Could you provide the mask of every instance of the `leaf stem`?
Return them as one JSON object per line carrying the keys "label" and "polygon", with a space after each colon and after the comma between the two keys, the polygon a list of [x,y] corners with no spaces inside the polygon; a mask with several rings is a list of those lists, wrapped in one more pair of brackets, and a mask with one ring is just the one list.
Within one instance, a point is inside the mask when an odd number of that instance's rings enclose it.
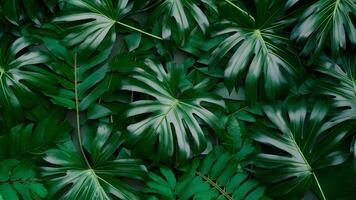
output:
{"label": "leaf stem", "polygon": [[320,184],[317,177],[314,172],[312,174],[314,178],[314,179],[316,182],[319,190],[322,196],[322,200],[326,200],[326,198]]}
{"label": "leaf stem", "polygon": [[78,92],[78,86],[77,69],[77,54],[76,52],[74,59],[74,77],[75,95],[76,115],[77,134],[78,144],[79,142],[79,148],[87,166],[91,169],[91,167],[87,158],[84,152],[82,142],[81,134],[80,119],[79,103]]}
{"label": "leaf stem", "polygon": [[120,21],[116,21],[116,23],[127,28],[134,30],[143,34],[154,38],[159,40],[163,40],[164,39],[160,37],[149,33],[142,30],[129,25],[121,22]]}
{"label": "leaf stem", "polygon": [[215,188],[225,197],[229,200],[233,200],[233,198],[223,189],[212,180],[208,177],[205,176],[201,173],[197,171],[196,170],[196,175],[200,176],[202,178]]}
{"label": "leaf stem", "polygon": [[255,19],[247,12],[242,9],[233,3],[229,0],[223,0],[235,8],[241,13],[246,16],[249,17],[250,20],[255,23]]}

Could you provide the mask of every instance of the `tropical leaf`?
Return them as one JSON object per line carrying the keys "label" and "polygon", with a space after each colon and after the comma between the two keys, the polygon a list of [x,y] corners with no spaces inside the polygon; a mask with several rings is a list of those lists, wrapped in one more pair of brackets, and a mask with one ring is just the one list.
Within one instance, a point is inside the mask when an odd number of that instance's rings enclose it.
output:
{"label": "tropical leaf", "polygon": [[45,16],[45,11],[47,11],[54,12],[57,2],[56,0],[48,0],[37,2],[39,1],[33,0],[25,0],[27,1],[19,0],[3,0],[2,2],[1,0],[2,13],[8,21],[15,25],[19,26],[27,17],[31,19],[34,23],[38,24],[42,21]]}
{"label": "tropical leaf", "polygon": [[356,31],[354,18],[356,17],[356,0],[325,0],[323,1],[318,1],[305,10],[305,11],[299,18],[299,22],[292,31],[291,38],[295,39],[299,42],[304,41],[306,42],[302,52],[305,55],[318,55],[322,50],[326,44],[330,44],[331,50],[334,57],[338,56],[341,49],[346,49],[348,39],[354,46],[356,43]]}
{"label": "tropical leaf", "polygon": [[220,22],[215,27],[212,36],[222,38],[222,41],[218,43],[211,55],[210,64],[212,69],[216,68],[223,58],[227,58],[228,61],[224,70],[224,81],[230,92],[236,86],[239,79],[246,75],[245,82],[246,95],[250,101],[254,102],[259,98],[260,83],[262,87],[263,94],[269,98],[274,98],[286,88],[293,84],[293,80],[297,80],[301,78],[303,73],[300,62],[289,44],[288,35],[283,33],[283,28],[288,25],[287,21],[282,19],[281,16],[285,9],[285,3],[278,1],[274,1],[271,6],[267,1],[259,1],[256,4],[256,18],[252,17],[235,5],[237,11],[242,13],[241,20]]}
{"label": "tropical leaf", "polygon": [[107,116],[110,112],[106,107],[98,104],[96,102],[108,89],[110,82],[110,77],[106,75],[110,70],[108,66],[104,64],[108,54],[112,50],[108,49],[98,53],[95,57],[87,58],[83,57],[77,53],[63,46],[56,40],[52,38],[41,38],[45,47],[48,49],[47,54],[51,59],[50,61],[45,63],[49,69],[41,69],[41,73],[55,80],[60,84],[57,87],[57,93],[47,95],[52,98],[51,101],[56,104],[71,109],[75,109],[76,105],[75,98],[77,93],[79,103],[79,111],[83,111],[88,109],[92,112],[101,112],[92,118]]}
{"label": "tropical leaf", "polygon": [[209,10],[216,14],[217,10],[213,0],[160,0],[158,4],[155,8],[152,14],[152,20],[155,25],[160,27],[161,31],[162,38],[166,39],[170,39],[171,37],[175,37],[176,41],[180,41],[180,43],[184,43],[186,36],[197,24],[203,33],[206,33],[209,26],[209,20],[207,15],[203,11],[200,7],[204,6],[205,10]]}
{"label": "tropical leaf", "polygon": [[29,38],[21,37],[16,39],[12,36],[8,34],[4,34],[0,39],[0,106],[6,115],[8,120],[12,122],[13,125],[22,121],[24,115],[22,111],[24,107],[29,107],[34,104],[33,100],[35,99],[40,100],[36,96],[34,88],[49,92],[54,91],[54,81],[40,73],[39,73],[34,70],[40,67],[35,65],[48,61],[48,57],[38,51],[30,51],[29,49],[32,44],[31,40]]}
{"label": "tropical leaf", "polygon": [[135,31],[148,35],[157,39],[162,39],[158,37],[131,26],[122,22],[122,19],[129,13],[133,6],[133,3],[126,0],[113,1],[111,0],[100,0],[96,1],[86,0],[65,0],[69,5],[62,15],[55,18],[53,22],[69,23],[73,24],[69,29],[69,34],[67,34],[63,40],[63,43],[69,46],[79,45],[78,50],[87,57],[97,48],[101,47],[101,49],[108,48],[112,48],[116,37],[115,25],[117,24]]}
{"label": "tropical leaf", "polygon": [[335,62],[326,56],[324,55],[317,59],[313,65],[313,70],[315,70],[321,78],[314,83],[313,86],[318,88],[318,92],[329,97],[334,107],[339,109],[333,113],[333,118],[332,120],[334,124],[351,120],[356,121],[356,57],[349,55],[345,55],[341,57]]}
{"label": "tropical leaf", "polygon": [[233,154],[221,148],[216,148],[203,159],[201,160],[195,159],[187,168],[183,174],[177,177],[172,170],[162,167],[160,169],[160,175],[149,171],[149,180],[145,189],[146,193],[151,196],[151,199],[179,199],[183,200],[187,199],[217,199],[222,200],[226,199],[231,200],[249,199],[250,200],[262,198],[266,187],[261,186],[258,182],[249,176],[249,174],[242,170],[239,161],[244,158],[245,154],[240,152],[247,151],[242,147],[239,153]]}
{"label": "tropical leaf", "polygon": [[0,199],[9,200],[13,200],[26,199],[30,200],[42,199],[47,196],[47,191],[43,185],[41,184],[36,176],[36,172],[34,166],[28,163],[12,159],[7,160],[0,161]]}
{"label": "tropical leaf", "polygon": [[276,105],[272,106],[268,105],[263,108],[268,120],[261,120],[256,122],[252,129],[251,138],[272,148],[270,151],[258,154],[253,162],[256,167],[254,170],[257,177],[262,178],[265,182],[270,184],[269,193],[272,197],[297,198],[301,197],[310,187],[312,183],[320,190],[320,198],[325,199],[324,193],[316,175],[317,171],[326,167],[338,165],[346,161],[350,154],[343,147],[342,141],[346,138],[350,130],[350,126],[340,126],[332,127],[326,126],[327,120],[328,106],[322,102],[314,102],[309,110],[304,101],[288,101],[288,108],[281,105]]}
{"label": "tropical leaf", "polygon": [[33,123],[27,124],[20,124],[12,128],[9,133],[0,133],[0,159],[9,158],[28,158],[43,153],[47,150],[47,148],[56,143],[69,138],[69,133],[72,128],[67,121],[58,119],[57,113],[50,113],[46,118],[39,122],[35,126]]}
{"label": "tropical leaf", "polygon": [[43,158],[51,165],[43,167],[43,176],[47,178],[47,184],[49,191],[49,198],[78,199],[91,199],[95,200],[110,199],[114,197],[131,200],[139,198],[133,187],[129,185],[128,179],[144,180],[146,169],[141,161],[136,159],[126,158],[116,154],[120,147],[120,132],[114,132],[110,126],[106,124],[100,124],[96,127],[89,127],[85,134],[86,138],[84,146],[89,155],[90,162],[81,156],[80,152],[76,150],[76,148],[72,141],[68,141],[58,145],[58,148],[48,150],[47,155]]}
{"label": "tropical leaf", "polygon": [[184,82],[184,73],[183,69],[169,62],[164,69],[162,65],[151,60],[146,60],[147,68],[134,68],[131,77],[123,82],[122,89],[136,92],[148,95],[155,99],[150,99],[138,100],[130,104],[128,111],[123,114],[124,117],[145,116],[142,120],[134,122],[127,127],[128,131],[127,140],[128,144],[135,145],[135,149],[142,154],[146,154],[153,151],[157,152],[156,157],[163,160],[170,160],[175,155],[178,160],[184,160],[196,153],[203,152],[206,148],[208,136],[204,133],[201,122],[203,122],[215,130],[221,129],[222,125],[219,121],[218,117],[202,103],[209,103],[220,107],[224,103],[217,96],[210,94],[203,88],[208,85],[207,81],[198,83],[189,89],[184,91],[180,90],[179,84]]}

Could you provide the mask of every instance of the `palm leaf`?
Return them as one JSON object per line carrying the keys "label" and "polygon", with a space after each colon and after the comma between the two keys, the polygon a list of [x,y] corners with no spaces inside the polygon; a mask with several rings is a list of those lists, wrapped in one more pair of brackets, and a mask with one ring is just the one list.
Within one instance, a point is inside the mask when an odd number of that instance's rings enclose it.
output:
{"label": "palm leaf", "polygon": [[[162,65],[151,60],[146,60],[147,68],[134,68],[131,78],[123,82],[122,89],[145,94],[155,99],[138,100],[130,104],[130,108],[125,112],[124,117],[145,116],[141,121],[136,121],[128,126],[129,135],[127,137],[127,142],[132,145],[135,145],[137,151],[144,154],[149,154],[153,151],[157,152],[157,158],[164,160],[171,159],[174,154],[178,160],[184,160],[190,157],[192,154],[201,152],[205,150],[207,142],[207,135],[204,133],[200,122],[203,122],[215,130],[221,129],[222,125],[216,115],[210,110],[202,105],[208,103],[218,106],[223,105],[223,102],[214,95],[203,90],[208,82],[202,82],[185,91],[180,90],[179,83],[183,83],[184,77],[183,69],[179,68],[171,63],[167,63],[168,74]],[[158,142],[158,149],[155,149],[156,142]]]}
{"label": "palm leaf", "polygon": [[111,126],[104,124],[100,124],[96,127],[89,127],[86,133],[86,139],[84,144],[85,148],[89,154],[90,163],[87,163],[80,155],[72,141],[68,141],[58,145],[58,148],[48,150],[47,154],[44,159],[48,162],[49,166],[43,167],[43,176],[47,178],[50,198],[79,199],[91,199],[95,200],[110,199],[114,196],[121,199],[129,199],[127,200],[139,199],[137,193],[133,187],[128,184],[128,179],[142,180],[146,172],[146,169],[140,160],[128,158],[124,158],[116,155],[120,145],[120,133],[112,131]]}
{"label": "palm leaf", "polygon": [[69,138],[69,133],[72,128],[68,122],[59,118],[55,112],[53,112],[48,114],[46,119],[43,119],[39,122],[35,124],[31,123],[27,124],[20,124],[14,127],[12,127],[9,133],[3,132],[0,136],[0,159],[9,158],[27,158],[37,156],[45,151],[50,147],[56,143]]}
{"label": "palm leaf", "polygon": [[299,18],[299,22],[292,31],[291,38],[300,41],[306,41],[302,52],[305,56],[311,54],[315,56],[320,53],[329,39],[332,52],[334,57],[339,56],[340,48],[345,50],[348,38],[354,46],[356,43],[356,32],[355,23],[353,17],[356,17],[356,0],[325,0],[323,1],[318,1],[305,10],[304,14]]}
{"label": "palm leaf", "polygon": [[263,196],[265,188],[252,178],[241,168],[241,161],[246,158],[247,152],[251,152],[251,146],[247,145],[248,146],[243,146],[235,153],[231,153],[222,148],[216,148],[203,159],[202,160],[196,159],[188,166],[187,166],[182,175],[176,177],[171,169],[160,167],[160,174],[150,172],[149,175],[150,180],[145,184],[147,185],[145,189],[146,193],[151,196],[150,199],[179,199],[183,200],[194,199],[217,199],[222,200],[226,199],[231,200],[239,200],[243,199],[253,200],[261,199]]}
{"label": "palm leaf", "polygon": [[288,25],[287,21],[283,21],[280,17],[284,10],[285,4],[280,1],[275,1],[270,7],[263,1],[255,4],[257,9],[256,19],[250,19],[250,15],[246,14],[244,18],[242,17],[242,22],[225,21],[217,24],[215,30],[212,34],[212,37],[223,38],[216,47],[211,55],[210,64],[212,69],[216,68],[224,57],[228,59],[224,73],[224,81],[230,92],[237,84],[237,80],[246,74],[245,83],[246,94],[249,100],[253,102],[257,100],[258,96],[259,86],[261,83],[264,92],[263,94],[269,98],[275,98],[277,94],[281,93],[282,89],[293,83],[292,81],[302,77],[303,70],[297,57],[291,49],[287,35],[283,33],[283,28]]}
{"label": "palm leaf", "polygon": [[[77,84],[78,100],[80,101],[79,106],[79,111],[89,110],[89,113],[97,112],[93,115],[89,114],[88,118],[97,118],[106,116],[110,114],[110,111],[104,106],[97,104],[96,102],[108,89],[110,82],[110,78],[108,74],[110,70],[109,66],[104,63],[111,49],[107,49],[88,59],[65,47],[56,40],[52,38],[41,37],[44,45],[48,50],[46,53],[51,60],[45,64],[48,66],[48,70],[41,69],[41,73],[51,77],[59,83],[57,87],[58,92],[53,94],[47,94],[52,98],[51,101],[56,104],[71,109],[75,109],[76,104],[75,95],[75,87]],[[75,74],[77,75],[77,79],[75,79]]]}
{"label": "palm leaf", "polygon": [[25,162],[21,162],[13,159],[5,160],[0,162],[0,199],[9,200],[15,200],[24,199],[33,200],[42,199],[47,196],[47,191],[43,185],[39,181],[36,177],[36,172],[34,167],[29,163]]}
{"label": "palm leaf", "polygon": [[262,120],[257,122],[252,128],[252,138],[257,141],[267,145],[275,150],[258,154],[253,162],[256,167],[255,171],[257,176],[270,184],[269,193],[274,197],[299,197],[307,191],[314,180],[316,187],[320,189],[322,199],[326,199],[315,173],[319,170],[329,166],[338,165],[346,161],[349,156],[348,151],[342,148],[342,140],[346,137],[350,128],[349,126],[331,127],[324,125],[328,123],[326,119],[328,111],[327,104],[320,102],[315,102],[309,110],[304,101],[289,101],[288,107],[284,108],[282,105],[264,106],[264,111],[267,117],[267,121]]}

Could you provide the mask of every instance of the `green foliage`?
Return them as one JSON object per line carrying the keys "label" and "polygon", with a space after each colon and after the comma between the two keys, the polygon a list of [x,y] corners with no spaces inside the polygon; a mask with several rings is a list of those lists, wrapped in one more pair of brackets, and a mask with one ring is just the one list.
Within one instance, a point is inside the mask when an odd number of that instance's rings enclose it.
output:
{"label": "green foliage", "polygon": [[6,113],[7,117],[15,122],[20,122],[23,117],[23,107],[30,107],[34,103],[27,98],[35,99],[36,95],[34,90],[29,86],[31,85],[43,91],[48,91],[53,90],[52,84],[52,80],[42,74],[35,71],[37,67],[34,65],[48,61],[48,57],[47,57],[38,51],[29,51],[29,49],[32,44],[30,39],[25,37],[15,38],[9,34],[5,34],[0,39],[0,108]]}
{"label": "green foliage", "polygon": [[352,200],[356,189],[356,54],[356,0],[314,0],[310,1],[288,0],[29,0],[0,0],[0,200],[33,199],[62,199],[66,200],[87,199],[99,200],[116,199],[197,199],[232,200],[305,199],[311,194],[322,200]]}
{"label": "green foliage", "polygon": [[17,160],[13,159],[5,160],[0,162],[0,199],[9,200],[27,199],[32,200],[44,198],[47,194],[47,191],[43,185],[39,183],[34,166],[29,163],[25,162],[21,162]]}
{"label": "green foliage", "polygon": [[347,38],[354,46],[356,43],[356,31],[354,18],[356,17],[356,0],[325,0],[323,1],[318,1],[306,9],[299,19],[298,23],[293,30],[291,36],[294,39],[298,41],[306,41],[302,53],[306,55],[312,54],[314,55],[320,53],[326,44],[329,44],[331,48],[333,56],[336,57],[340,55],[340,49],[346,49],[347,43]]}
{"label": "green foliage", "polygon": [[[223,126],[219,121],[218,117],[208,108],[203,106],[203,103],[209,103],[220,107],[223,103],[217,96],[210,94],[204,90],[208,83],[204,82],[198,83],[194,86],[186,90],[182,91],[181,86],[184,82],[184,71],[181,67],[173,65],[172,63],[167,63],[166,67],[151,60],[146,60],[147,68],[137,68],[133,69],[131,78],[124,81],[122,85],[122,89],[141,93],[151,96],[154,100],[147,99],[143,100],[138,100],[130,104],[128,110],[124,113],[124,117],[132,117],[147,114],[151,114],[141,120],[131,124],[128,127],[129,134],[126,141],[130,144],[135,144],[138,151],[142,153],[157,151],[157,157],[163,160],[171,159],[174,154],[178,160],[184,160],[190,157],[196,153],[200,153],[206,149],[207,141],[207,136],[204,132],[198,120],[200,119],[216,131],[221,130]],[[154,149],[158,139],[158,149]]]}
{"label": "green foliage", "polygon": [[147,183],[146,193],[150,194],[156,194],[156,197],[151,197],[151,199],[220,199],[237,200],[244,199],[248,200],[261,199],[264,193],[265,187],[261,185],[246,172],[243,169],[242,161],[246,159],[254,150],[250,142],[242,137],[239,125],[236,119],[230,118],[227,133],[229,140],[225,140],[230,144],[222,144],[225,148],[221,147],[217,147],[210,152],[204,159],[194,159],[190,164],[179,171],[180,176],[176,176],[173,171],[164,167],[159,168],[160,174],[150,172],[149,175],[150,180]]}
{"label": "green foliage", "polygon": [[135,194],[134,189],[126,184],[123,180],[128,178],[142,180],[146,174],[146,169],[139,160],[114,155],[120,146],[118,145],[120,134],[112,131],[111,127],[105,124],[101,124],[97,127],[90,127],[87,132],[88,138],[84,144],[85,148],[90,155],[90,163],[80,155],[72,141],[67,141],[58,145],[58,148],[48,150],[44,158],[50,165],[43,168],[43,176],[48,177],[49,196],[53,198],[76,199],[111,199],[112,195],[122,199],[138,199],[138,195]]}
{"label": "green foliage", "polygon": [[[238,79],[244,77],[245,81],[245,88],[249,100],[256,101],[261,82],[265,97],[273,98],[282,91],[283,87],[290,85],[292,80],[296,78],[300,79],[303,74],[303,70],[298,59],[291,49],[288,35],[283,34],[283,30],[287,24],[281,19],[284,9],[284,3],[281,1],[276,1],[271,5],[266,1],[256,3],[256,19],[252,18],[253,22],[251,22],[251,15],[246,15],[242,20],[226,21],[217,24],[212,36],[223,38],[211,54],[211,63],[212,67],[216,66],[218,61],[221,61],[223,57],[228,57],[228,61],[224,70],[224,81],[230,92],[235,87]],[[268,16],[267,10],[276,14],[272,16]]]}
{"label": "green foliage", "polygon": [[315,65],[314,70],[319,73],[324,77],[318,81],[316,81],[315,85],[320,93],[326,96],[329,96],[333,106],[340,109],[334,113],[333,119],[333,123],[337,123],[346,121],[351,120],[356,121],[356,86],[355,82],[356,78],[356,57],[348,55],[345,55],[334,61],[324,55],[317,60],[314,64]]}
{"label": "green foliage", "polygon": [[316,171],[326,167],[340,164],[347,160],[349,156],[348,152],[342,147],[342,140],[347,136],[350,126],[329,127],[326,119],[328,108],[326,104],[322,102],[315,102],[309,109],[305,102],[296,102],[290,101],[286,108],[280,105],[269,106],[264,106],[263,110],[267,117],[266,121],[264,120],[257,122],[253,129],[252,138],[257,141],[273,147],[276,151],[271,153],[261,153],[257,155],[253,162],[256,167],[255,171],[257,176],[272,184],[270,188],[270,193],[274,196],[288,195],[300,192],[303,194],[310,186],[313,180],[319,185],[318,179],[315,174]]}
{"label": "green foliage", "polygon": [[162,38],[167,39],[174,37],[178,41],[183,43],[189,32],[197,25],[203,33],[206,33],[209,26],[209,21],[208,17],[201,9],[198,5],[203,5],[205,9],[213,12],[217,12],[217,9],[212,0],[192,0],[194,1],[186,0],[160,0],[158,5],[154,10],[152,16],[154,22],[161,18],[161,23],[155,23],[154,25],[160,26]]}
{"label": "green foliage", "polygon": [[72,128],[67,121],[63,121],[59,120],[56,114],[53,113],[48,115],[48,118],[44,119],[45,120],[38,122],[35,127],[34,124],[20,124],[12,128],[9,133],[4,133],[0,135],[0,159],[7,158],[13,158],[21,156],[25,158],[32,154],[35,155],[41,153],[56,143],[69,138],[69,133]]}

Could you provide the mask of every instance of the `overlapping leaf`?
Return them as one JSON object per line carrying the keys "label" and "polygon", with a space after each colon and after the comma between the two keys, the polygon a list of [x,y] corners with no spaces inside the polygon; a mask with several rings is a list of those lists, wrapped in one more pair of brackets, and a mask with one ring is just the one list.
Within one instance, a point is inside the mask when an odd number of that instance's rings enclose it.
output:
{"label": "overlapping leaf", "polygon": [[106,200],[115,197],[130,200],[139,199],[139,196],[133,187],[128,184],[128,179],[133,179],[142,180],[146,174],[146,169],[140,160],[122,157],[116,155],[121,142],[119,132],[113,132],[111,126],[104,124],[99,124],[96,129],[92,127],[85,133],[87,138],[84,144],[85,148],[90,156],[90,163],[87,163],[76,148],[72,141],[68,141],[58,145],[58,148],[49,150],[44,158],[50,165],[43,168],[43,174],[48,180],[47,184],[49,189],[49,198],[78,199]]}
{"label": "overlapping leaf", "polygon": [[68,140],[71,127],[67,121],[60,120],[58,116],[54,113],[49,113],[47,118],[37,123],[36,126],[33,123],[29,124],[20,124],[12,128],[9,133],[4,132],[4,130],[1,130],[0,137],[0,159],[11,158],[29,158],[42,153],[49,147],[67,138]]}
{"label": "overlapping leaf", "polygon": [[38,51],[29,51],[29,47],[33,44],[28,38],[21,37],[16,39],[9,34],[5,34],[0,39],[0,107],[6,115],[8,120],[15,124],[21,121],[24,115],[22,111],[24,107],[29,107],[35,103],[31,100],[36,99],[35,91],[40,89],[44,92],[51,92],[55,90],[53,86],[54,81],[42,74],[36,71],[39,67],[34,65],[48,61],[48,57]]}
{"label": "overlapping leaf", "polygon": [[113,1],[111,0],[100,0],[96,1],[86,0],[65,0],[70,5],[63,11],[63,15],[57,17],[53,20],[54,22],[69,23],[73,24],[67,31],[68,33],[63,40],[63,43],[69,46],[79,45],[78,50],[86,57],[90,56],[96,48],[103,49],[112,48],[114,43],[116,40],[116,36],[115,25],[118,24],[121,28],[125,27],[138,32],[148,35],[157,39],[161,39],[161,38],[150,34],[146,32],[122,22],[122,19],[129,13],[133,6],[133,2],[126,0]]}
{"label": "overlapping leaf", "polygon": [[321,94],[325,95],[331,99],[333,106],[340,109],[333,113],[333,123],[338,123],[350,120],[356,120],[356,57],[351,55],[345,55],[338,59],[336,62],[332,60],[324,55],[319,58],[314,64],[315,67],[312,69],[318,72],[318,76],[322,75],[318,81],[315,81],[315,86]]}
{"label": "overlapping leaf", "polygon": [[96,102],[109,86],[110,78],[107,74],[110,71],[108,66],[103,64],[107,58],[108,53],[112,50],[107,49],[88,59],[66,48],[56,40],[51,38],[42,38],[43,43],[48,50],[47,55],[52,59],[46,63],[48,70],[41,70],[41,74],[45,74],[55,80],[60,84],[57,88],[58,92],[48,96],[52,97],[52,102],[61,106],[71,109],[75,109],[75,90],[77,89],[79,103],[79,110],[83,111],[89,108],[91,112],[96,110],[99,117],[105,116],[111,112],[108,109],[96,103]]}
{"label": "overlapping leaf", "polygon": [[285,5],[280,1],[275,1],[270,6],[266,1],[256,2],[256,20],[246,13],[241,22],[237,20],[233,22],[229,21],[219,23],[212,34],[215,37],[222,37],[223,39],[214,50],[211,55],[211,68],[219,67],[218,63],[226,57],[228,61],[224,71],[224,81],[230,91],[238,84],[240,78],[246,75],[245,82],[246,93],[249,100],[253,102],[258,99],[261,87],[264,95],[271,99],[275,98],[281,92],[292,85],[293,80],[302,78],[303,70],[297,56],[290,48],[288,36],[283,33],[283,28],[289,24],[281,19]]}
{"label": "overlapping leaf", "polygon": [[150,60],[146,60],[147,68],[135,68],[130,79],[123,83],[122,89],[136,92],[148,95],[155,99],[151,99],[137,100],[129,105],[130,107],[123,117],[144,116],[142,120],[136,121],[128,126],[128,143],[136,146],[136,150],[142,153],[157,152],[157,157],[163,160],[172,159],[174,155],[180,160],[184,160],[195,154],[205,150],[208,138],[204,132],[200,120],[215,130],[220,130],[222,126],[218,118],[213,112],[202,104],[207,103],[223,106],[223,102],[216,96],[205,91],[207,82],[200,83],[185,91],[180,90],[179,85],[183,83],[184,77],[184,70],[172,64],[167,64],[167,68]]}
{"label": "overlapping leaf", "polygon": [[34,23],[38,24],[42,21],[45,16],[46,12],[54,12],[57,2],[56,0],[48,0],[37,2],[39,1],[32,0],[28,0],[24,1],[20,0],[3,0],[0,5],[2,12],[2,13],[8,21],[15,25],[19,26],[27,17],[31,19]]}
{"label": "overlapping leaf", "polygon": [[0,161],[0,199],[9,200],[14,200],[25,199],[32,200],[42,199],[46,197],[47,191],[43,185],[41,184],[36,176],[36,172],[34,167],[30,163],[22,162],[12,159],[7,160]]}
{"label": "overlapping leaf", "polygon": [[[182,43],[185,39],[190,30],[197,25],[203,33],[206,33],[209,26],[209,22],[208,17],[201,8],[201,6],[205,6],[205,10],[209,10],[212,12],[218,12],[213,0],[160,0],[159,3],[154,10],[152,16],[155,25],[159,25],[161,32],[162,38],[167,39],[174,37]],[[159,23],[156,22],[159,21]]]}
{"label": "overlapping leaf", "polygon": [[328,109],[327,104],[320,102],[315,102],[309,110],[305,102],[301,101],[300,102],[290,101],[286,108],[280,105],[268,106],[264,106],[264,111],[267,117],[267,121],[262,120],[257,122],[252,128],[252,138],[257,141],[272,147],[275,151],[258,154],[253,161],[257,168],[255,169],[256,175],[270,184],[270,195],[277,197],[300,197],[297,195],[302,195],[309,189],[311,184],[314,184],[316,188],[319,188],[321,199],[325,199],[322,189],[316,176],[316,171],[326,167],[340,164],[346,161],[349,156],[348,152],[343,147],[342,142],[346,137],[351,128],[348,126],[341,126],[333,127],[325,126]]}
{"label": "overlapping leaf", "polygon": [[257,181],[250,177],[248,173],[243,170],[244,165],[243,162],[254,150],[250,142],[242,136],[238,121],[234,118],[230,118],[229,124],[225,138],[225,144],[221,145],[227,148],[217,147],[203,159],[196,159],[183,169],[184,173],[180,175],[175,175],[172,170],[165,168],[160,168],[160,174],[149,173],[150,180],[147,182],[147,186],[145,190],[148,195],[154,195],[149,199],[207,199],[205,200],[216,199],[222,200],[226,199],[231,200],[250,199],[248,200],[261,199],[264,195],[265,187],[261,185]]}
{"label": "overlapping leaf", "polygon": [[354,18],[356,17],[356,0],[324,0],[322,1],[318,1],[305,10],[304,14],[299,17],[299,22],[292,31],[291,38],[299,41],[306,41],[302,53],[306,55],[312,54],[313,55],[318,55],[322,50],[326,44],[330,44],[333,55],[336,57],[340,54],[340,50],[346,48],[348,39],[354,46],[356,43],[356,31]]}

